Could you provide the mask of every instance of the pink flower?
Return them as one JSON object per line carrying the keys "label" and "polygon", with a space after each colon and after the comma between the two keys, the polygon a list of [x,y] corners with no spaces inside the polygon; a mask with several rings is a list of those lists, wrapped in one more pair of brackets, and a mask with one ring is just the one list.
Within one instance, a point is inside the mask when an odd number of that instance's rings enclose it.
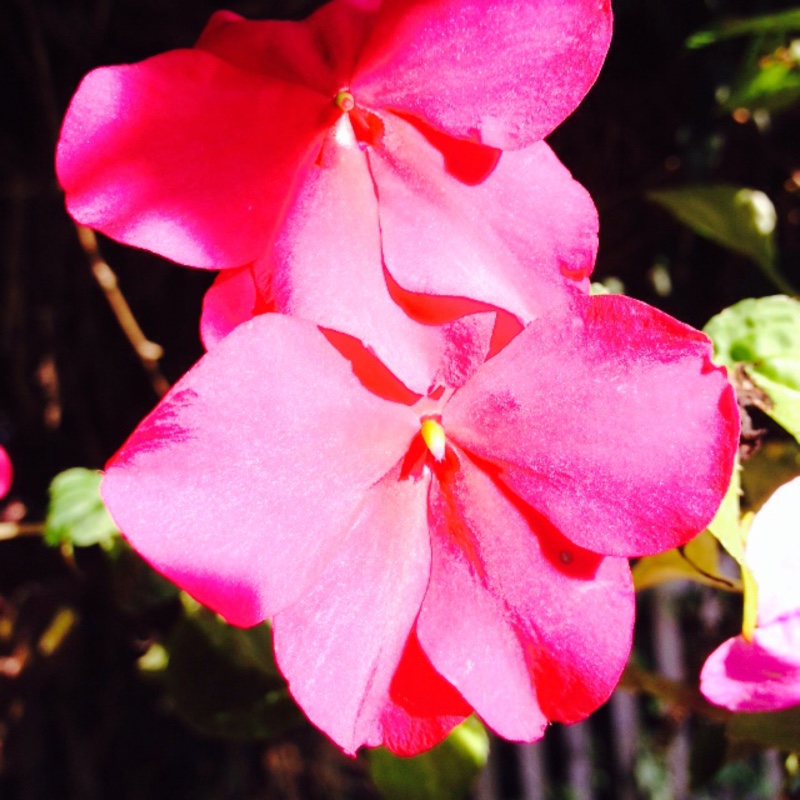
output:
{"label": "pink flower", "polygon": [[13,472],[12,463],[8,454],[4,448],[0,445],[0,498],[4,497],[9,492],[13,478]]}
{"label": "pink flower", "polygon": [[757,514],[748,533],[745,555],[747,563],[757,583],[757,623],[750,642],[742,635],[729,639],[710,655],[701,672],[701,691],[711,702],[734,711],[757,712],[784,709],[800,703],[800,563],[800,478],[796,478],[777,490]]}
{"label": "pink flower", "polygon": [[362,745],[384,744],[400,754],[417,753],[438,741],[473,709],[501,736],[526,742],[540,738],[549,720],[575,722],[608,698],[629,655],[635,601],[627,557],[663,551],[687,541],[711,519],[727,487],[738,440],[738,411],[723,370],[713,367],[707,337],[645,305],[623,297],[578,295],[569,314],[539,317],[494,358],[454,369],[464,385],[442,384],[426,397],[414,396],[365,350],[347,349],[349,338],[283,315],[265,314],[239,327],[201,360],[138,428],[107,466],[101,492],[116,522],[137,550],[164,574],[236,625],[247,626],[272,616],[277,660],[295,698],[313,722],[350,754]]}
{"label": "pink flower", "polygon": [[[593,203],[541,139],[573,110],[597,76],[609,42],[612,17],[608,0],[390,0],[374,2],[334,0],[302,22],[247,21],[227,11],[214,14],[194,49],[168,52],[137,64],[97,69],[84,78],[66,115],[57,154],[57,171],[73,217],[115,238],[196,267],[247,269],[238,277],[253,275],[262,304],[360,338],[414,391],[428,391],[450,345],[424,300],[431,295],[452,298],[447,320],[487,307],[504,309],[525,323],[567,299],[564,285],[583,281],[592,268],[597,245],[597,219]],[[204,330],[210,345],[241,318],[229,315],[234,280],[207,302]],[[241,307],[256,288],[247,286],[247,295],[232,302]]]}

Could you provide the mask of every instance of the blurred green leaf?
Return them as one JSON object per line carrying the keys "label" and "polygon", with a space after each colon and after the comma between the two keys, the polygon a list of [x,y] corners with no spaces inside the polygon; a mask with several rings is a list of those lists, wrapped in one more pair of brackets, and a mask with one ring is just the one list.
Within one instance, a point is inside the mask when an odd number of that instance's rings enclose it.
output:
{"label": "blurred green leaf", "polygon": [[739,364],[743,365],[747,377],[766,394],[770,402],[764,404],[763,410],[800,441],[800,302],[788,297],[776,296],[741,301],[712,318],[704,329],[714,343],[717,361],[732,370]]}
{"label": "blurred green leaf", "polygon": [[770,280],[782,291],[788,294],[795,294],[794,290],[778,272],[774,234],[777,216],[773,204],[764,192],[725,184],[694,186],[648,192],[647,197],[659,205],[698,234],[724,247],[753,260]]}
{"label": "blurred green leaf", "polygon": [[165,674],[167,691],[179,716],[197,731],[219,738],[246,740],[268,738],[302,722],[303,716],[289,695],[286,685],[274,662],[270,628],[264,624],[246,630],[233,627],[205,608],[197,607],[180,619],[171,635],[164,644],[169,659]]}
{"label": "blurred green leaf", "polygon": [[686,46],[691,49],[701,48],[716,42],[741,36],[780,33],[793,30],[800,30],[800,8],[794,8],[779,12],[745,18],[736,18],[724,20],[709,28],[696,32],[687,39]]}
{"label": "blurred green leaf", "polygon": [[738,75],[734,84],[729,93],[722,103],[724,109],[731,112],[743,108],[751,112],[761,109],[774,112],[794,106],[800,99],[800,70],[795,63],[775,57],[766,56],[753,68],[744,70]]}
{"label": "blurred green leaf", "polygon": [[426,753],[410,758],[401,758],[384,749],[377,749],[370,752],[370,764],[372,777],[376,785],[387,800],[454,800],[467,796],[477,775],[488,759],[489,745],[488,737],[482,724],[474,718],[470,718],[452,732],[444,741]]}
{"label": "blurred green leaf", "polygon": [[654,556],[641,558],[632,569],[635,589],[639,591],[673,580],[686,579],[702,584],[719,587],[720,582],[709,577],[719,575],[719,551],[717,541],[709,530],[705,530],[683,548],[685,557],[677,548]]}
{"label": "blurred green leaf", "polygon": [[726,726],[726,734],[732,743],[757,745],[761,747],[772,747],[791,752],[800,752],[800,705],[786,710],[764,713],[741,713],[733,715]]}
{"label": "blurred green leaf", "polygon": [[100,543],[108,544],[117,536],[119,532],[104,505],[99,493],[99,487],[102,476],[99,472],[83,468],[73,468],[61,473],[54,478],[50,486],[50,500],[45,525],[45,541],[51,545],[69,544],[80,548]]}
{"label": "blurred green leaf", "polygon": [[745,566],[744,553],[745,537],[741,522],[740,504],[741,492],[741,468],[737,460],[729,487],[715,516],[709,524],[708,530],[723,546],[726,550],[737,562],[741,566]]}
{"label": "blurred green leaf", "polygon": [[126,614],[139,615],[175,600],[179,595],[180,591],[176,585],[157,572],[138,555],[123,538],[119,536],[106,550],[109,562],[115,602]]}

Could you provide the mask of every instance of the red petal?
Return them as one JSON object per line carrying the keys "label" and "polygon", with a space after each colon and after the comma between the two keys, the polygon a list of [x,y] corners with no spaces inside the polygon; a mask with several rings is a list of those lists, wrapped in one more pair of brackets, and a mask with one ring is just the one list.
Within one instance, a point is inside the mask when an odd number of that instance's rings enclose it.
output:
{"label": "red petal", "polygon": [[273,294],[278,311],[314,321],[318,325],[361,339],[410,390],[424,394],[436,383],[458,386],[485,360],[495,314],[484,313],[436,327],[413,321],[392,299],[383,273],[380,228],[375,190],[363,150],[353,139],[347,119],[343,117],[325,148],[322,164],[311,169],[277,241],[271,258],[255,264],[255,275],[260,288]]}
{"label": "red petal", "polygon": [[470,452],[497,465],[503,481],[576,544],[594,552],[612,555],[640,555],[663,551],[685,543],[712,519],[728,486],[738,442],[739,421],[735,398],[723,370],[711,365],[711,344],[704,335],[644,304],[625,297],[604,296],[589,298],[580,296],[571,315],[536,320],[505,349],[483,367],[443,410],[443,424],[448,435]]}
{"label": "red petal", "polygon": [[410,124],[392,115],[386,115],[383,147],[369,150],[369,160],[378,190],[380,221],[386,266],[401,288],[422,294],[459,296],[498,307],[528,321],[568,301],[568,289],[591,273],[597,249],[597,212],[588,194],[570,175],[543,141],[517,153],[505,153],[489,176],[479,185],[469,186],[447,173],[447,158]]}
{"label": "red petal", "polygon": [[10,489],[13,478],[13,470],[12,463],[5,449],[0,446],[0,498],[4,497]]}
{"label": "red petal", "polygon": [[117,524],[135,548],[162,573],[236,625],[251,625],[295,602],[327,562],[329,552],[348,531],[367,490],[399,462],[420,425],[408,407],[384,401],[368,393],[354,377],[348,365],[314,326],[275,314],[265,314],[238,328],[214,348],[179,382],[109,463],[102,485],[102,495]]}
{"label": "red petal", "polygon": [[210,349],[240,324],[252,318],[258,298],[251,267],[227,270],[220,273],[204,296],[200,324],[201,339],[206,349]]}
{"label": "red petal", "polygon": [[302,87],[246,73],[203,51],[180,49],[132,65],[103,68],[91,72],[80,85],[66,115],[57,152],[57,175],[67,195],[67,207],[75,219],[124,243],[142,247],[190,266],[222,268],[242,265],[263,254],[292,192],[297,174],[317,156],[320,134],[325,128],[330,98]]}
{"label": "red petal", "polygon": [[455,137],[472,138],[501,149],[518,149],[544,137],[574,110],[595,80],[604,59],[611,37],[611,7],[607,0],[384,0],[372,33],[359,60],[352,87],[357,103],[414,114]]}
{"label": "red petal", "polygon": [[356,59],[374,15],[349,0],[332,0],[303,21],[250,21],[230,11],[218,11],[211,18],[195,46],[215,54],[234,66],[317,90],[333,100],[338,91],[350,85]]}
{"label": "red petal", "polygon": [[432,553],[431,579],[418,620],[419,640],[437,670],[463,694],[490,727],[506,738],[529,741],[541,738],[548,720],[575,721],[588,715],[611,694],[629,654],[633,624],[634,597],[629,567],[624,559],[604,558],[585,552],[567,542],[544,521],[515,506],[505,491],[462,455],[459,469],[441,483],[433,483],[431,501]]}

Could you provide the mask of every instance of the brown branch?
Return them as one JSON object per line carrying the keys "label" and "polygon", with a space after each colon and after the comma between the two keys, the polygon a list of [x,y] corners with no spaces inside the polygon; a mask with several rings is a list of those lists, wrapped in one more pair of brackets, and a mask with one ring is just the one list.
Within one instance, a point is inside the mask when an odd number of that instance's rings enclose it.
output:
{"label": "brown branch", "polygon": [[715,722],[725,723],[732,716],[729,710],[710,704],[698,690],[683,683],[642,669],[629,663],[624,670],[619,686],[625,690],[641,692],[658,698],[678,712],[693,713]]}
{"label": "brown branch", "polygon": [[76,224],[79,241],[88,258],[94,277],[106,296],[108,302],[122,330],[134,349],[149,377],[154,390],[160,398],[169,390],[170,385],[161,372],[158,363],[164,354],[161,346],[149,340],[144,334],[119,287],[116,275],[100,253],[96,237],[94,231],[84,226]]}
{"label": "brown branch", "polygon": [[43,535],[45,528],[44,523],[27,523],[5,522],[0,522],[0,541],[14,539],[29,536],[39,536]]}

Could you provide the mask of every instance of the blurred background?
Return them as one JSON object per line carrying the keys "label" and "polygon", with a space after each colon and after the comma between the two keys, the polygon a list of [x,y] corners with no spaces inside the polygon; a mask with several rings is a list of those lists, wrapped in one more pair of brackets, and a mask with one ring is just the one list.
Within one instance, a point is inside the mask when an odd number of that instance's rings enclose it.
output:
{"label": "blurred background", "polygon": [[[383,753],[348,760],[301,718],[271,661],[268,628],[233,632],[149,571],[114,534],[96,501],[96,473],[69,473],[53,491],[62,501],[44,543],[42,533],[52,478],[70,468],[100,469],[158,399],[150,379],[116,321],[65,208],[53,171],[53,153],[61,118],[81,77],[95,66],[139,60],[166,50],[192,45],[212,11],[224,7],[250,17],[301,17],[316,6],[294,0],[4,0],[0,6],[0,76],[4,109],[0,137],[0,441],[12,458],[16,474],[11,492],[0,504],[6,540],[0,542],[0,797],[10,800],[168,798],[458,798],[469,792],[480,800],[559,798],[799,798],[797,764],[785,752],[736,742],[694,694],[672,703],[649,692],[620,692],[586,724],[551,729],[543,743],[526,747],[493,741],[487,767],[485,736],[479,726],[468,727],[430,756],[403,763]],[[794,292],[800,281],[800,6],[766,0],[615,0],[616,32],[605,68],[584,104],[548,139],[562,160],[591,193],[600,209],[601,246],[594,280],[648,302],[697,327],[742,298]],[[162,346],[161,373],[171,383],[203,354],[197,330],[202,295],[215,276],[101,239],[100,247],[146,337]],[[645,666],[690,688],[707,653],[740,625],[740,600],[712,588],[678,581],[641,593],[636,658]],[[767,417],[754,410],[754,427],[766,430],[756,466],[747,472],[745,503],[755,507],[779,483],[800,471],[797,445]]]}

